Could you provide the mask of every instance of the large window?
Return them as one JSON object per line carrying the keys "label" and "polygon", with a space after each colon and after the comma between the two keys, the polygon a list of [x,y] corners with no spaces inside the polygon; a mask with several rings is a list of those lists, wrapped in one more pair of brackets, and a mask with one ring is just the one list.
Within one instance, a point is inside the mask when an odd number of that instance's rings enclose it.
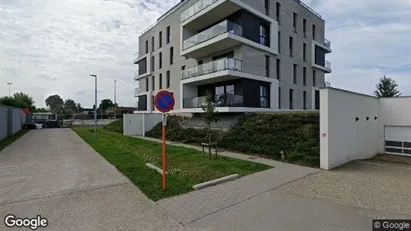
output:
{"label": "large window", "polygon": [[163,68],[162,67],[162,52],[160,52],[159,55],[159,69]]}
{"label": "large window", "polygon": [[269,88],[270,87],[261,85],[260,88],[260,107],[265,108],[269,108]]}
{"label": "large window", "polygon": [[290,109],[294,109],[294,103],[293,105],[294,97],[294,93],[293,89],[289,89],[289,107]]}
{"label": "large window", "polygon": [[264,25],[260,25],[260,44],[262,45],[269,46],[269,31],[268,27]]}
{"label": "large window", "polygon": [[269,64],[270,58],[269,56],[265,56],[265,71],[266,77],[270,77],[269,72],[270,72],[269,68]]}
{"label": "large window", "polygon": [[174,53],[173,47],[170,47],[170,59],[169,57],[170,61],[170,65],[174,64],[173,63],[173,59]]}
{"label": "large window", "polygon": [[160,31],[159,34],[159,48],[163,47],[162,46],[162,31]]}
{"label": "large window", "polygon": [[170,71],[167,71],[166,74],[166,88],[169,88],[170,86]]}
{"label": "large window", "polygon": [[152,36],[151,41],[151,51],[154,52],[155,48],[155,41],[154,36]]}
{"label": "large window", "polygon": [[159,77],[159,89],[162,89],[162,75],[160,72]]}
{"label": "large window", "polygon": [[166,30],[166,42],[167,44],[170,43],[171,37],[170,26],[168,26]]}
{"label": "large window", "polygon": [[290,57],[293,57],[293,37],[290,36],[289,39],[289,47]]}

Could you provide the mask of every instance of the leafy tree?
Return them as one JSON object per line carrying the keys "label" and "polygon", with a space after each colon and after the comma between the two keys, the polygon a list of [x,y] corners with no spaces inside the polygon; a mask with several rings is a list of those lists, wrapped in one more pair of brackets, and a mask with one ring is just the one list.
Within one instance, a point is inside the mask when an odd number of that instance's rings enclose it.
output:
{"label": "leafy tree", "polygon": [[83,110],[83,109],[80,103],[77,103],[76,108],[77,112],[82,112]]}
{"label": "leafy tree", "polygon": [[49,112],[49,110],[45,108],[37,108],[35,112],[41,112],[39,113],[45,112]]}
{"label": "leafy tree", "polygon": [[16,103],[13,97],[7,96],[3,96],[5,97],[1,97],[0,100],[0,105],[2,105],[16,107]]}
{"label": "leafy tree", "polygon": [[55,114],[56,114],[61,110],[64,105],[63,99],[58,95],[50,95],[45,101],[46,105],[49,107],[50,107],[52,113]]}
{"label": "leafy tree", "polygon": [[212,101],[212,97],[210,93],[208,91],[206,94],[205,102],[201,107],[204,112],[202,116],[203,121],[206,123],[207,135],[208,144],[211,145],[212,135],[211,128],[211,124],[214,123],[218,122],[219,118],[218,117],[218,112],[215,107],[213,102]]}
{"label": "leafy tree", "polygon": [[16,104],[16,107],[21,108],[28,108],[31,112],[35,111],[36,107],[34,106],[35,102],[32,97],[29,96],[29,95],[22,92],[18,93],[15,93],[13,96],[14,100]]}
{"label": "leafy tree", "polygon": [[103,99],[100,104],[99,109],[100,109],[104,111],[105,111],[109,108],[114,107],[114,106],[113,102],[109,99]]}
{"label": "leafy tree", "polygon": [[376,90],[374,91],[374,95],[378,97],[396,97],[400,96],[400,92],[398,90],[398,85],[395,80],[392,79],[387,77],[384,74],[384,77],[379,80],[381,81],[377,84],[376,85]]}

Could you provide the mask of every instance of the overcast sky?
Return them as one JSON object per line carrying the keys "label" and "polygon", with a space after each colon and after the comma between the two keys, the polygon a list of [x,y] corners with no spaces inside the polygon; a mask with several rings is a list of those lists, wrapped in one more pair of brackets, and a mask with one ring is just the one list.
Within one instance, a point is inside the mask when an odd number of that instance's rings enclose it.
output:
{"label": "overcast sky", "polygon": [[[136,106],[136,100],[132,95],[136,84],[133,78],[135,68],[132,63],[135,54],[138,50],[138,34],[180,0],[98,0],[80,1],[0,0],[1,51],[0,56],[0,96],[9,94],[7,82],[12,82],[11,92],[26,92],[34,98],[38,107],[44,107],[44,99],[50,94],[59,94],[64,99],[70,98],[86,107],[91,107],[94,101],[94,79],[88,76],[91,73],[99,76],[99,101],[103,98],[113,98],[113,80],[117,79],[117,102],[123,106]],[[411,95],[411,0],[308,0],[303,1],[322,15],[326,23],[326,36],[332,43],[332,54],[327,54],[326,59],[332,62],[332,73],[325,76],[333,87],[342,88],[372,95],[375,85],[384,74],[396,80],[403,95]]]}

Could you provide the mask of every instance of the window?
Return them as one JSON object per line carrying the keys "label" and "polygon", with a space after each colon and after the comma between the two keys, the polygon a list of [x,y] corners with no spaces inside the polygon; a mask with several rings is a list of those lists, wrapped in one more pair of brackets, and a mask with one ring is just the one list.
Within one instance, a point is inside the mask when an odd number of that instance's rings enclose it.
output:
{"label": "window", "polygon": [[281,109],[281,87],[278,87],[278,108]]}
{"label": "window", "polygon": [[203,64],[203,60],[198,60],[198,65],[202,65]]}
{"label": "window", "polygon": [[170,30],[170,26],[168,26],[166,30],[166,42],[167,44],[170,43],[171,37]]}
{"label": "window", "polygon": [[306,71],[307,71],[306,67],[303,67],[303,85],[306,86],[307,85],[306,78]]}
{"label": "window", "polygon": [[185,70],[186,65],[185,67],[185,65],[181,67],[181,70]]}
{"label": "window", "polygon": [[146,92],[150,91],[149,90],[149,79],[147,76],[145,83],[146,81]]}
{"label": "window", "polygon": [[155,41],[154,36],[152,36],[151,41],[151,51],[154,52],[155,48]]}
{"label": "window", "polygon": [[293,37],[290,36],[289,39],[289,47],[290,57],[293,57]]}
{"label": "window", "polygon": [[303,109],[306,110],[307,108],[307,91],[303,91]]}
{"label": "window", "polygon": [[276,78],[279,79],[280,79],[280,59],[276,59]]}
{"label": "window", "polygon": [[315,40],[316,34],[316,27],[313,23],[312,28],[312,39]]}
{"label": "window", "polygon": [[167,71],[166,76],[166,88],[169,88],[170,86],[170,71]]}
{"label": "window", "polygon": [[269,97],[268,86],[262,86],[261,84],[260,89],[260,107],[265,108],[269,108]]}
{"label": "window", "polygon": [[162,31],[160,31],[159,34],[159,48],[163,47],[162,46]]}
{"label": "window", "polygon": [[297,64],[293,64],[293,83],[296,84],[297,84]]}
{"label": "window", "polygon": [[289,92],[289,107],[290,109],[294,109],[293,100],[293,96],[294,92],[293,89],[290,89]]}
{"label": "window", "polygon": [[307,47],[306,43],[303,43],[303,61],[307,62],[306,61],[306,47]]}
{"label": "window", "polygon": [[159,89],[162,89],[162,75],[160,72],[159,77]]}
{"label": "window", "polygon": [[317,71],[313,70],[313,86],[316,86],[316,72]]}
{"label": "window", "polygon": [[152,76],[152,91],[156,90],[155,89],[155,78],[156,77]]}
{"label": "window", "polygon": [[278,2],[276,2],[276,19],[278,23],[279,25],[280,23],[280,10],[281,4]]}
{"label": "window", "polygon": [[281,53],[281,34],[279,30],[278,33],[278,52]]}
{"label": "window", "polygon": [[163,68],[162,67],[162,52],[160,52],[159,55],[159,69]]}
{"label": "window", "polygon": [[306,26],[307,22],[305,18],[303,20],[303,35],[305,39],[306,37]]}
{"label": "window", "polygon": [[293,26],[294,32],[297,32],[297,13],[294,12],[293,15]]}
{"label": "window", "polygon": [[265,0],[265,13],[268,17],[269,13],[269,0]]}
{"label": "window", "polygon": [[155,103],[154,105],[155,96],[152,96],[152,111],[156,110],[155,109]]}
{"label": "window", "polygon": [[270,57],[269,56],[265,56],[265,71],[266,77],[270,77],[269,74],[269,65]]}
{"label": "window", "polygon": [[169,57],[170,61],[170,65],[174,64],[173,63],[173,59],[174,53],[173,47],[170,47],[170,59]]}
{"label": "window", "polygon": [[155,67],[155,58],[153,55],[151,58],[151,71],[154,71]]}
{"label": "window", "polygon": [[269,31],[267,27],[263,25],[260,25],[260,44],[262,45],[269,46]]}
{"label": "window", "polygon": [[148,46],[148,40],[146,40],[145,43],[145,53],[147,54],[149,49]]}

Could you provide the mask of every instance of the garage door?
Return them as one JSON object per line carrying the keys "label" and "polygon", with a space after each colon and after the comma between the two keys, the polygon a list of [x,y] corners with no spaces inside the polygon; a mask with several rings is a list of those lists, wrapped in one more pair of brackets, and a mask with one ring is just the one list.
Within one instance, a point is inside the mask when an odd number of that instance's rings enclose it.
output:
{"label": "garage door", "polygon": [[411,156],[411,127],[390,126],[386,126],[385,129],[385,152],[388,154],[404,155]]}

